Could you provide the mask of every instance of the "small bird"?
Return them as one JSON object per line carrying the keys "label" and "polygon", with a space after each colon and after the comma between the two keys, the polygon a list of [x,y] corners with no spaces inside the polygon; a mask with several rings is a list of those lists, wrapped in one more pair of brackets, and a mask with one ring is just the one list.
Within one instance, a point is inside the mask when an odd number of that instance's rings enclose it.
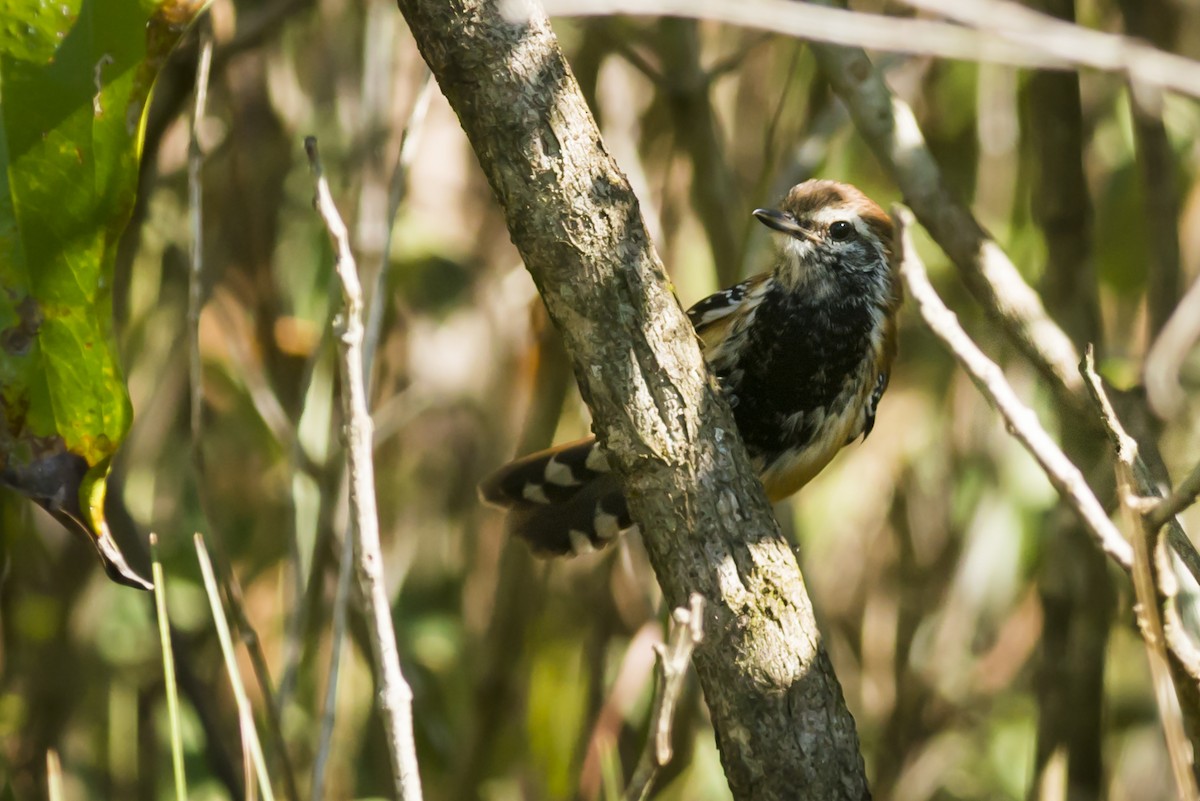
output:
{"label": "small bird", "polygon": [[[699,301],[687,311],[708,364],[730,406],[753,465],[772,503],[794,494],[823,469],[843,446],[870,433],[896,351],[896,315],[902,299],[891,220],[885,212],[854,186],[827,180],[809,180],[790,189],[779,209],[756,209],[753,216],[779,235],[774,268]],[[481,482],[480,495],[485,502],[509,510],[508,528],[541,555],[581,554],[604,546],[633,525],[624,496],[601,445],[592,436],[516,459]]]}

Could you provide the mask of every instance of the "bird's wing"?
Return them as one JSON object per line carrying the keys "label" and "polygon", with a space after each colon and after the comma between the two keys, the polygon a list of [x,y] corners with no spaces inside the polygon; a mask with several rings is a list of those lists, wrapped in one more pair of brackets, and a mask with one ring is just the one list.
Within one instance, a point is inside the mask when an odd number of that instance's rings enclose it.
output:
{"label": "bird's wing", "polygon": [[706,352],[727,335],[732,324],[744,312],[748,305],[757,304],[767,288],[771,273],[762,273],[723,290],[717,292],[699,301],[688,310],[687,314],[696,332],[703,342]]}

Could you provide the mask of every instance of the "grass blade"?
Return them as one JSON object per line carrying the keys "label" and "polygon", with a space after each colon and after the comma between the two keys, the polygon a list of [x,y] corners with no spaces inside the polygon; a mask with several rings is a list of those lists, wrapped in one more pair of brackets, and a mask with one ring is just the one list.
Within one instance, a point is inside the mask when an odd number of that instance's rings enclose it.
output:
{"label": "grass blade", "polygon": [[257,775],[258,784],[264,801],[274,801],[261,744],[253,718],[252,709],[238,667],[229,627],[224,612],[211,560],[200,534],[195,534],[194,540],[205,588],[209,601],[236,702],[242,731],[243,748],[247,749]]}

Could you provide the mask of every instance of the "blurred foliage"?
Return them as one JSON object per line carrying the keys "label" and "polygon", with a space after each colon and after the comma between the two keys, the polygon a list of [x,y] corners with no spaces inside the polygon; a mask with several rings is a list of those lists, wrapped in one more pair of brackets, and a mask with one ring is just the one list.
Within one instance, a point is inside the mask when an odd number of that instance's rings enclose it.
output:
{"label": "blurred foliage", "polygon": [[[186,153],[196,50],[194,33],[164,68],[149,115],[138,205],[120,248],[113,290],[118,341],[136,416],[114,465],[108,517],[126,548],[159,533],[180,673],[189,790],[195,799],[243,798],[238,722],[189,539],[198,529],[232,567],[271,672],[290,764],[302,795],[309,792],[331,649],[330,618],[345,516],[329,321],[334,309],[329,246],[315,214],[301,137],[317,134],[342,212],[352,224],[368,288],[385,258],[384,321],[373,381],[381,525],[402,659],[414,692],[419,755],[427,799],[611,799],[613,778],[631,771],[644,737],[655,640],[665,613],[640,543],[632,538],[604,554],[546,564],[503,538],[501,518],[475,501],[476,480],[512,454],[585,433],[588,422],[552,333],[453,114],[435,91],[388,253],[382,253],[387,190],[400,134],[426,73],[400,18],[385,0],[218,0],[210,11],[217,44],[208,115],[202,124],[207,304],[200,322],[206,400],[202,476],[195,473],[188,422]],[[1068,517],[1038,470],[909,308],[901,319],[901,355],[871,438],[848,449],[779,514],[796,544],[835,667],[858,724],[875,797],[900,801],[1026,798],[1039,772],[1039,732],[1046,723],[1043,647],[1054,634],[1042,573]],[[748,214],[814,174],[854,182],[885,206],[900,198],[818,75],[803,43],[717,26],[639,18],[555,22],[611,149],[638,190],[647,220],[683,304],[769,263],[769,240]],[[108,584],[85,549],[22,500],[0,494],[0,536],[6,563],[0,590],[0,783],[14,798],[44,797],[46,750],[61,754],[69,798],[157,799],[171,794],[165,701],[150,598]],[[1035,283],[1053,266],[1030,204],[1042,167],[1030,153],[1022,111],[1029,75],[1006,68],[883,56],[890,85],[912,105],[949,181]],[[1146,348],[1147,229],[1126,88],[1117,77],[1082,77],[1083,160],[1107,374],[1124,385],[1136,381]],[[1103,662],[1082,667],[1102,679],[1103,792],[1115,800],[1173,797],[1142,644],[1133,632],[1128,585],[1116,578]],[[389,787],[363,623],[351,605],[325,790],[327,799],[383,797]],[[656,797],[672,801],[728,798],[702,699],[693,686],[680,709],[675,756]],[[1071,436],[1032,370],[1017,357],[927,239],[918,238],[942,294],[1051,430]],[[1163,112],[1175,159],[1185,286],[1200,262],[1200,221],[1193,178],[1200,119],[1193,103],[1169,99]],[[1159,442],[1173,475],[1189,469],[1199,439],[1195,404],[1164,426]],[[273,776],[285,770],[269,731],[262,690],[242,658]],[[1183,5],[1171,50],[1200,56],[1199,12]],[[1102,0],[1084,10],[1093,25],[1119,30],[1119,9]],[[1100,457],[1080,466],[1088,476],[1109,474]]]}

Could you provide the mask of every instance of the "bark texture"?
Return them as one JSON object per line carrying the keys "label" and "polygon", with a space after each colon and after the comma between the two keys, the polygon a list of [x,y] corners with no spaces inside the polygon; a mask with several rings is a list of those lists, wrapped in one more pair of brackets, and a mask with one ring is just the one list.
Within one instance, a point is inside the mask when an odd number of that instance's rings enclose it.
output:
{"label": "bark texture", "polygon": [[422,53],[455,110],[507,218],[510,233],[563,336],[597,433],[610,450],[670,607],[685,605],[691,591],[706,598],[705,640],[694,656],[731,789],[736,799],[863,799],[869,797],[855,728],[821,642],[796,560],[781,535],[735,430],[732,416],[708,375],[690,326],[668,285],[644,227],[636,198],[602,143],[590,113],[541,10],[519,3],[523,22],[507,22],[496,3],[473,0],[397,0]]}

